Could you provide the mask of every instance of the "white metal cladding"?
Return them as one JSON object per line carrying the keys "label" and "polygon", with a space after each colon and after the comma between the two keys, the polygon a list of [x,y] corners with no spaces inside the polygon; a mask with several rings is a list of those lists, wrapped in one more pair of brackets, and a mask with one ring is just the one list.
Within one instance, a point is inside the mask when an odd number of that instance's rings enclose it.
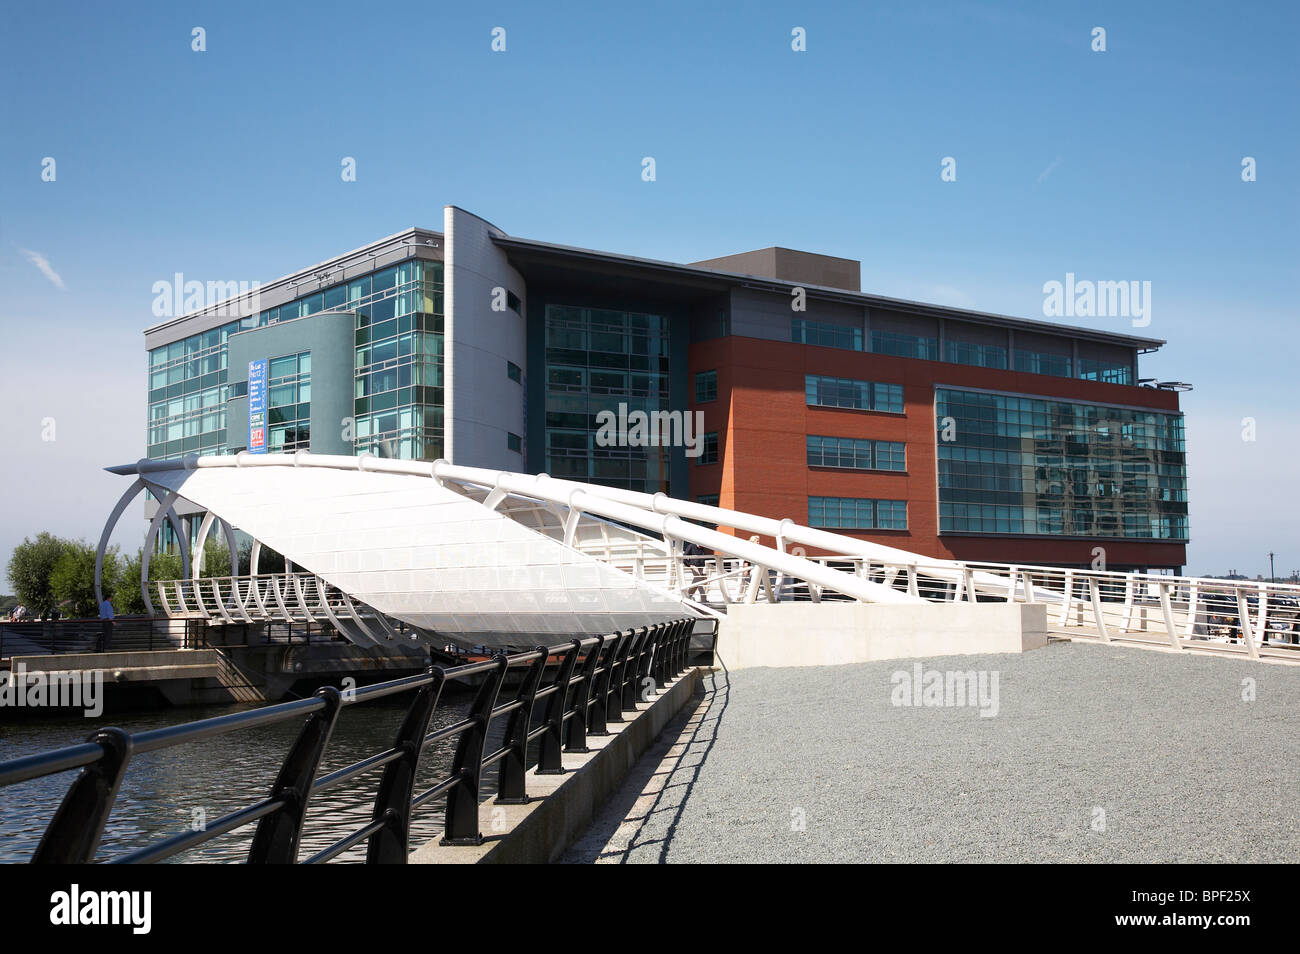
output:
{"label": "white metal cladding", "polygon": [[476,644],[509,634],[515,642],[558,635],[601,634],[697,614],[671,594],[531,528],[425,476],[324,467],[294,467],[290,457],[283,466],[252,466],[145,471],[141,476],[155,493],[170,491],[214,513],[347,594],[386,615],[440,633],[471,636]]}

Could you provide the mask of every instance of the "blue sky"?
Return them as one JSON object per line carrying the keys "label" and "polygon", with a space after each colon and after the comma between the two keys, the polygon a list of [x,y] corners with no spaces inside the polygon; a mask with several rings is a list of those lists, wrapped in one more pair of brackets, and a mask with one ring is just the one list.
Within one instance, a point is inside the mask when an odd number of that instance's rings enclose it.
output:
{"label": "blue sky", "polygon": [[[1265,572],[1270,548],[1282,573],[1300,566],[1293,474],[1297,465],[1295,303],[1300,245],[1297,14],[1289,4],[802,3],[725,5],[469,4],[126,4],[42,3],[9,7],[0,45],[5,94],[0,105],[0,319],[8,345],[0,356],[7,489],[0,507],[0,561],[22,537],[42,529],[94,539],[122,484],[97,468],[144,454],[143,328],[151,323],[152,284],[179,272],[200,280],[265,281],[414,224],[440,228],[442,205],[459,204],[517,235],[684,262],[777,244],[860,259],[865,291],[1042,318],[1043,282],[1077,277],[1152,282],[1152,324],[1135,332],[1171,342],[1143,364],[1143,375],[1194,383],[1187,396],[1193,572]],[[1132,331],[1125,319],[1100,317],[1079,324]],[[940,182],[940,160],[957,159],[957,181]],[[341,181],[342,157],[356,158],[357,182]],[[1242,157],[1256,158],[1257,182],[1241,181]],[[656,158],[657,181],[641,181],[642,157]],[[807,52],[791,51],[792,28],[806,29]],[[491,51],[491,30],[506,28],[506,52]],[[207,52],[191,51],[192,28],[205,29]],[[40,179],[45,156],[56,159],[57,181]],[[1241,440],[1243,417],[1256,419],[1256,441]],[[1095,26],[1106,29],[1106,52],[1091,50]],[[46,417],[56,421],[56,440],[41,440]],[[135,548],[142,528],[131,527],[119,541]]]}

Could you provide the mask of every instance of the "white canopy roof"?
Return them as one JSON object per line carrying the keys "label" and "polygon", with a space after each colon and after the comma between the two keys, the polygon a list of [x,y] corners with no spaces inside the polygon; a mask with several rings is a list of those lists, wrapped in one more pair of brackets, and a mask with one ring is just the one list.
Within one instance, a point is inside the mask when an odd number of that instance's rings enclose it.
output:
{"label": "white canopy roof", "polygon": [[139,471],[144,483],[161,498],[168,490],[210,511],[375,610],[418,627],[469,637],[475,643],[553,641],[556,635],[601,634],[697,614],[673,595],[527,526],[426,476],[351,468],[295,467],[286,459],[281,466],[198,467]]}

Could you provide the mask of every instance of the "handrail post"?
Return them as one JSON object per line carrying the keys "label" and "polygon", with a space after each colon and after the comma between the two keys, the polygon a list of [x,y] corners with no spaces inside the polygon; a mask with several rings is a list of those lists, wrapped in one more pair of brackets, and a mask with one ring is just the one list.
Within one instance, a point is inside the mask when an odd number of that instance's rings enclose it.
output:
{"label": "handrail post", "polygon": [[556,690],[548,700],[546,716],[546,731],[541,735],[537,771],[539,775],[563,774],[562,749],[564,718],[572,675],[581,643],[581,639],[574,639],[557,670],[555,681]]}
{"label": "handrail post", "polygon": [[665,663],[672,644],[671,639],[675,627],[675,623],[668,624],[659,624],[660,631],[657,644],[654,648],[649,665],[649,674],[654,680],[657,686],[664,686],[668,679]]}
{"label": "handrail post", "polygon": [[1070,611],[1072,607],[1074,588],[1074,575],[1073,570],[1066,570],[1062,588],[1062,605],[1057,624],[1063,627],[1068,625]]}
{"label": "handrail post", "polygon": [[431,666],[427,672],[431,680],[419,690],[407,711],[393,746],[403,752],[402,757],[386,766],[380,782],[372,814],[372,821],[384,820],[384,827],[370,836],[367,852],[367,863],[406,863],[409,851],[409,833],[413,785],[430,720],[437,706],[445,679],[445,671],[440,667]]}
{"label": "handrail post", "polygon": [[1131,572],[1125,574],[1125,584],[1123,594],[1123,607],[1122,622],[1120,628],[1121,633],[1129,632],[1132,628],[1132,617],[1136,595],[1135,574]]}
{"label": "handrail post", "polygon": [[606,736],[610,734],[607,725],[607,715],[612,671],[615,657],[625,637],[625,633],[619,632],[608,637],[601,654],[602,662],[598,664],[600,671],[597,675],[587,732],[588,736]]}
{"label": "handrail post", "polygon": [[1157,584],[1161,609],[1166,628],[1167,636],[1171,646],[1175,649],[1181,648],[1173,614],[1169,588],[1169,584],[1161,582]]}
{"label": "handrail post", "polygon": [[677,620],[677,624],[673,626],[672,635],[672,641],[669,645],[668,656],[668,678],[676,678],[681,675],[681,643],[686,635],[686,626],[690,625],[689,620]]}
{"label": "handrail post", "polygon": [[507,751],[500,764],[498,776],[498,791],[495,801],[499,804],[527,804],[529,800],[526,791],[527,750],[531,725],[531,719],[539,683],[547,662],[549,654],[547,647],[538,645],[539,658],[532,663],[516,694],[516,701],[522,705],[511,713],[503,744]]}
{"label": "handrail post", "polygon": [[308,716],[293,746],[285,759],[272,789],[270,798],[286,800],[285,806],[259,820],[249,851],[248,862],[252,864],[282,864],[295,862],[308,802],[317,771],[342,705],[342,695],[336,687],[326,686],[317,691],[324,703],[324,707]]}
{"label": "handrail post", "polygon": [[1099,589],[1098,579],[1094,576],[1089,576],[1087,581],[1094,614],[1094,619],[1101,639],[1105,642],[1111,642],[1104,616],[1104,611]]}
{"label": "handrail post", "polygon": [[88,740],[102,746],[103,755],[80,771],[65,795],[31,859],[32,863],[49,864],[90,864],[93,860],[132,753],[131,737],[122,729],[111,727],[94,732]]}
{"label": "handrail post", "polygon": [[[655,693],[666,684],[666,680],[658,678],[656,671],[666,648],[668,636],[671,632],[672,623],[661,623],[656,627],[651,639],[643,654],[643,658],[638,673],[638,697],[645,702],[652,701]],[[645,684],[647,679],[651,682],[648,693]]]}
{"label": "handrail post", "polygon": [[1239,630],[1247,650],[1249,658],[1258,660],[1258,650],[1249,612],[1247,597],[1241,587],[1235,586],[1239,618]]}
{"label": "handrail post", "polygon": [[[653,675],[651,669],[654,660],[658,654],[658,649],[667,624],[660,623],[651,627],[641,645],[636,663],[632,670],[632,709],[635,710],[636,701],[650,701],[658,684]],[[648,694],[644,685],[648,679],[652,685]]]}
{"label": "handrail post", "polygon": [[682,620],[676,620],[669,624],[663,647],[663,663],[661,671],[663,677],[659,682],[666,687],[667,682],[676,676],[675,663]]}
{"label": "handrail post", "polygon": [[597,636],[595,645],[590,647],[583,666],[574,704],[574,714],[570,720],[566,736],[565,751],[580,754],[590,752],[586,740],[590,709],[592,705],[591,690],[595,670],[601,656],[601,650],[606,637]]}
{"label": "handrail post", "polygon": [[675,637],[678,627],[678,619],[665,624],[651,663],[653,669],[657,666],[662,677],[656,680],[659,688],[664,688],[672,676],[670,663],[675,644]]}
{"label": "handrail post", "polygon": [[653,627],[640,627],[634,636],[631,648],[620,672],[620,720],[622,712],[636,711],[636,679],[644,646],[650,637]]}
{"label": "handrail post", "polygon": [[670,680],[675,679],[679,671],[677,667],[677,660],[679,653],[680,638],[683,628],[683,620],[677,620],[670,625],[665,647],[663,675],[664,675],[663,683],[666,684]]}
{"label": "handrail post", "polygon": [[606,722],[623,722],[622,705],[625,670],[634,644],[639,636],[639,630],[630,629],[621,637],[617,652],[609,667],[608,693],[606,699]]}
{"label": "handrail post", "polygon": [[459,738],[451,775],[459,782],[447,793],[443,845],[480,845],[483,839],[479,826],[479,794],[484,754],[491,717],[509,662],[504,654],[495,657],[495,668],[479,688],[467,719],[473,723]]}

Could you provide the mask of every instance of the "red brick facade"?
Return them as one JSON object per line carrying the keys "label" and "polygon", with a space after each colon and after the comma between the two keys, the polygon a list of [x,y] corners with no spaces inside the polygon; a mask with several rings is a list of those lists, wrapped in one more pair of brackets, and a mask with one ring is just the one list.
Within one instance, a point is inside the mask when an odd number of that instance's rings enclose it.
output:
{"label": "red brick facade", "polygon": [[[1089,564],[1094,546],[1105,546],[1108,566],[1180,567],[1186,562],[1184,544],[1102,538],[1088,539],[939,535],[933,396],[936,384],[1176,411],[1177,392],[881,355],[745,337],[724,337],[692,344],[689,359],[689,373],[717,369],[718,400],[695,406],[704,412],[705,432],[718,432],[720,462],[714,465],[691,465],[690,496],[718,494],[720,506],[806,524],[808,496],[873,497],[908,501],[907,531],[849,531],[855,536],[941,558],[1047,564]],[[906,442],[906,473],[865,472],[808,466],[805,437],[808,433]],[[805,404],[805,377],[808,373],[899,384],[904,388],[904,414],[812,407]]]}

